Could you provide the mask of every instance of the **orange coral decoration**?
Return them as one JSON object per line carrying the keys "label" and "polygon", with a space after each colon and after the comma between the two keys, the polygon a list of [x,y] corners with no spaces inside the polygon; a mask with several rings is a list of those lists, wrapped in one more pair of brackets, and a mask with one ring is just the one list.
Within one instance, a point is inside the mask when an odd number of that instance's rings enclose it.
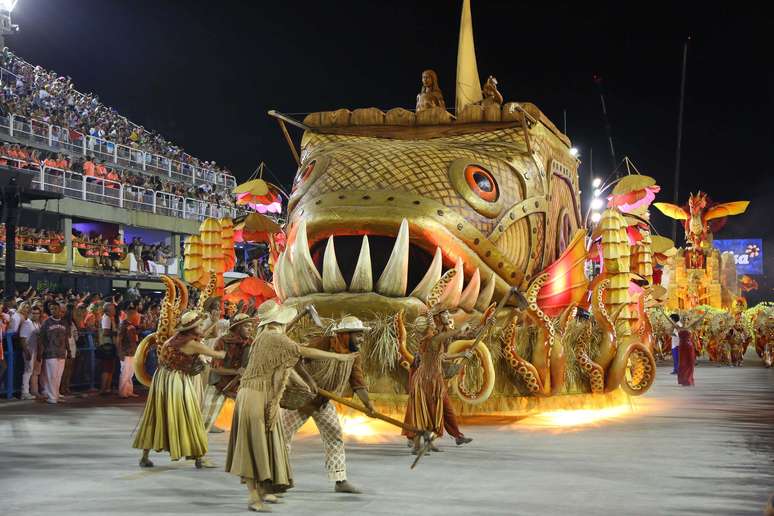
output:
{"label": "orange coral decoration", "polygon": [[230,284],[226,287],[224,293],[224,300],[236,303],[240,301],[247,303],[250,299],[254,299],[256,307],[265,301],[276,297],[276,294],[271,284],[254,277],[248,277]]}

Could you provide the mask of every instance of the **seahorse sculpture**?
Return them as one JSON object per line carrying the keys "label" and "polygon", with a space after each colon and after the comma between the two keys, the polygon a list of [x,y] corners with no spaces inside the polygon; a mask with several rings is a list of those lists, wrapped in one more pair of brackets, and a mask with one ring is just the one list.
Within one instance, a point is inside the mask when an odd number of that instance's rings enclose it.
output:
{"label": "seahorse sculpture", "polygon": [[633,330],[639,338],[641,342],[653,352],[655,351],[653,328],[649,317],[645,308],[646,299],[650,294],[650,288],[646,288],[637,299],[637,310],[638,318]]}

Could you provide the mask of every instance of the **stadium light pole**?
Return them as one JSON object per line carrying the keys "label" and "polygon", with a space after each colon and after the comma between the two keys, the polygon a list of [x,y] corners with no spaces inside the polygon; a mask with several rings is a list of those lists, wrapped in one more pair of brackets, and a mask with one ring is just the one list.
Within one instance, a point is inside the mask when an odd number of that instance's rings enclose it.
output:
{"label": "stadium light pole", "polygon": [[18,25],[14,25],[11,20],[11,13],[19,0],[0,0],[0,48],[5,48],[5,36],[18,32]]}

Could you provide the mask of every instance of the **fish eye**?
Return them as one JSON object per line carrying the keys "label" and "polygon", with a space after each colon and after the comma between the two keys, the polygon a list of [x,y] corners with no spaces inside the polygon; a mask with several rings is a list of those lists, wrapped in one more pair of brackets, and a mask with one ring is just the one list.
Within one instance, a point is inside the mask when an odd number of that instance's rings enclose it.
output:
{"label": "fish eye", "polygon": [[475,194],[487,202],[495,202],[499,197],[499,191],[498,186],[492,174],[479,165],[468,165],[465,169],[465,175],[466,181]]}
{"label": "fish eye", "polygon": [[504,200],[500,194],[500,188],[495,174],[490,169],[479,163],[472,163],[469,159],[461,158],[452,162],[449,167],[449,179],[457,192],[475,211],[487,217],[495,218],[502,212]]}

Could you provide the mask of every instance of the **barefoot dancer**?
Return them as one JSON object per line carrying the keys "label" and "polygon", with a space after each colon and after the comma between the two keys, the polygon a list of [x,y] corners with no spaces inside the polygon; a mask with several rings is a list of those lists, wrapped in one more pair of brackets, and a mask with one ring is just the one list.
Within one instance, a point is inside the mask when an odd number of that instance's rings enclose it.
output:
{"label": "barefoot dancer", "polygon": [[140,467],[153,467],[148,457],[150,450],[170,452],[170,459],[193,458],[197,468],[214,466],[201,458],[207,453],[207,440],[199,405],[199,400],[192,387],[192,378],[202,370],[199,354],[224,359],[225,352],[211,350],[200,342],[206,330],[202,329],[203,315],[195,310],[184,313],[174,335],[160,346],[158,352],[159,366],[154,375],[141,421],[132,447],[143,450]]}

